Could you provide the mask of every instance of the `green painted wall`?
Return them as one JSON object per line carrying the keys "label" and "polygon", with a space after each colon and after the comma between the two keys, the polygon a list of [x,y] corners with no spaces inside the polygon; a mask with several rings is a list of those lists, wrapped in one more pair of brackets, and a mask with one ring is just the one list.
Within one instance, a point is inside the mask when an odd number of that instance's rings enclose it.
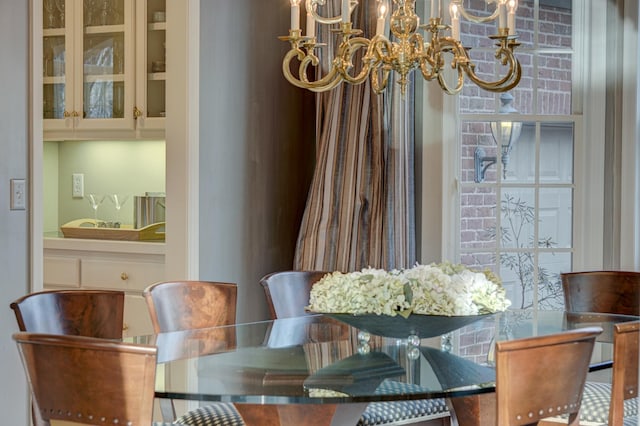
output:
{"label": "green painted wall", "polygon": [[[44,226],[45,233],[56,232],[61,225],[73,220],[83,218],[93,218],[93,211],[88,200],[87,194],[94,193],[104,196],[104,200],[98,209],[98,219],[109,221],[119,221],[124,224],[133,224],[133,195],[143,195],[147,192],[165,192],[165,141],[61,141],[59,142],[45,142],[44,155],[44,201],[45,205]],[[84,174],[84,198],[72,197],[72,176],[75,172]],[[128,200],[124,204],[119,214],[109,196],[110,194],[129,195]]]}

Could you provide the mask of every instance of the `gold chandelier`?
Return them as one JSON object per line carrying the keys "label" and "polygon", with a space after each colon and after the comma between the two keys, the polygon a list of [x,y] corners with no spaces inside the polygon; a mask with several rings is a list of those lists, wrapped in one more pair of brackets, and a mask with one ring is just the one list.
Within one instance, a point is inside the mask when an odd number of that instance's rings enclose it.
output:
{"label": "gold chandelier", "polygon": [[[286,78],[293,85],[316,92],[323,92],[334,88],[344,81],[350,84],[361,84],[370,76],[373,89],[377,93],[381,93],[386,89],[391,71],[397,72],[402,94],[405,94],[409,73],[418,68],[426,81],[436,80],[447,94],[456,94],[463,88],[465,76],[483,89],[493,92],[505,92],[516,86],[521,78],[521,65],[514,55],[514,48],[519,45],[515,31],[515,15],[518,0],[485,0],[489,3],[495,3],[495,9],[491,15],[482,17],[473,15],[463,8],[462,0],[450,0],[449,9],[451,24],[444,24],[442,0],[431,0],[431,13],[428,24],[420,26],[420,19],[415,11],[415,0],[392,0],[395,6],[389,20],[385,17],[390,9],[387,0],[378,0],[378,16],[375,35],[370,39],[361,36],[362,31],[352,28],[350,17],[359,0],[341,0],[341,16],[325,17],[318,15],[317,8],[325,4],[326,0],[306,0],[306,36],[300,28],[300,0],[291,0],[291,27],[288,35],[279,39],[290,42],[291,48],[283,59],[283,71]],[[494,81],[483,80],[475,72],[475,67],[460,40],[460,16],[470,21],[480,23],[498,20],[498,34],[489,37],[496,42],[495,58],[506,68],[506,73]],[[317,24],[324,25],[340,24],[339,43],[329,71],[318,79],[313,79],[320,61],[314,50],[323,46],[316,41],[316,28]],[[457,77],[451,78],[455,84],[450,84],[445,77],[445,58],[451,56],[450,65]],[[383,35],[388,24],[394,41]],[[297,77],[291,70],[298,63]],[[361,56],[357,68],[355,64],[359,52]]]}

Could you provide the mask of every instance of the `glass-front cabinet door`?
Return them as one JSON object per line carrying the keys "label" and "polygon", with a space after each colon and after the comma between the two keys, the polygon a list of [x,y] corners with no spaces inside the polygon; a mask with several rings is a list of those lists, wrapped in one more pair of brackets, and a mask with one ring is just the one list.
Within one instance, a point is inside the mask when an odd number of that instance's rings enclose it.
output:
{"label": "glass-front cabinet door", "polygon": [[136,55],[137,66],[136,85],[136,101],[134,111],[134,115],[137,121],[136,126],[140,129],[164,129],[166,97],[166,0],[147,0],[137,2],[136,19],[137,42],[136,51],[141,53]]}
{"label": "glass-front cabinet door", "polygon": [[68,100],[72,103],[72,91],[67,89],[67,82],[72,80],[72,68],[67,66],[67,53],[72,47],[71,36],[66,27],[67,14],[70,8],[66,6],[65,0],[43,0],[43,117],[45,121],[45,126],[50,125],[56,120],[62,121],[71,112],[67,105]]}
{"label": "glass-front cabinet door", "polygon": [[119,129],[133,129],[134,73],[135,64],[133,52],[134,46],[133,24],[134,4],[130,0],[43,0],[43,67],[44,73],[43,108],[45,130]]}

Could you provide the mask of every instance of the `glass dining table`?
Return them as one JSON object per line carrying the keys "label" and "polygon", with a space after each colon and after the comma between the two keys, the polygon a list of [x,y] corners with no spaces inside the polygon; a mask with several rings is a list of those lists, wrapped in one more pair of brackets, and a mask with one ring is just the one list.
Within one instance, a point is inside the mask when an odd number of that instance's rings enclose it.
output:
{"label": "glass dining table", "polygon": [[156,399],[189,401],[190,406],[218,401],[234,403],[247,425],[355,425],[367,404],[371,402],[444,398],[460,425],[493,425],[495,401],[495,370],[493,366],[494,341],[544,335],[596,324],[604,329],[594,348],[591,367],[593,371],[607,369],[612,365],[613,324],[638,319],[630,316],[590,313],[575,314],[558,311],[509,311],[477,317],[462,324],[430,325],[426,323],[380,327],[381,318],[355,323],[349,319],[322,314],[136,337],[133,342],[151,344],[158,346]]}

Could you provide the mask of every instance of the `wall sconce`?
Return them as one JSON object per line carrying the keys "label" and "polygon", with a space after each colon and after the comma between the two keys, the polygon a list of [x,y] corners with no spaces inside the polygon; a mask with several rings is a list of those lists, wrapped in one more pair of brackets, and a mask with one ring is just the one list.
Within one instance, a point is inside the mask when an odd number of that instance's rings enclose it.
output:
{"label": "wall sconce", "polygon": [[[510,153],[520,137],[522,126],[522,122],[501,121],[490,123],[492,136],[494,140],[501,150],[501,158],[503,174],[503,178],[506,178],[507,165],[509,160]],[[484,181],[486,171],[489,167],[497,162],[496,156],[487,156],[482,147],[476,147],[474,154],[475,176],[475,182],[479,183]],[[501,102],[501,106],[499,110],[499,114],[511,114],[519,112],[511,105],[513,101],[513,96],[508,93],[503,93],[500,98]]]}

